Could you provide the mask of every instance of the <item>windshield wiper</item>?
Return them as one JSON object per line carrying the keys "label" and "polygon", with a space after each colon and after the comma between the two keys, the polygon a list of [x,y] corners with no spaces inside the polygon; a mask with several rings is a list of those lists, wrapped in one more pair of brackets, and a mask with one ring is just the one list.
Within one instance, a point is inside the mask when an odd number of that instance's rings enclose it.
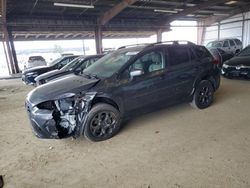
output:
{"label": "windshield wiper", "polygon": [[79,74],[89,79],[91,79],[91,75],[86,73],[81,72],[83,73]]}
{"label": "windshield wiper", "polygon": [[96,74],[92,74],[91,77],[96,79],[100,79],[99,78]]}
{"label": "windshield wiper", "polygon": [[89,79],[94,79],[92,78],[96,79],[100,79],[99,78],[96,74],[92,74],[84,72],[82,72],[81,75]]}

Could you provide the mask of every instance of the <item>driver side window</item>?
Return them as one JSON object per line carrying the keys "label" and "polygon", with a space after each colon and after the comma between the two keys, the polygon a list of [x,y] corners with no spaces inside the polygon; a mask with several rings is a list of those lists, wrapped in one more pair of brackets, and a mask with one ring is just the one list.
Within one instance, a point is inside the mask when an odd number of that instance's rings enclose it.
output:
{"label": "driver side window", "polygon": [[140,70],[145,74],[153,72],[164,69],[165,67],[164,59],[163,57],[163,53],[160,51],[153,51],[155,52],[150,52],[144,55],[135,61],[130,67],[130,72],[137,70]]}
{"label": "driver side window", "polygon": [[146,53],[146,54],[140,57],[131,65],[125,70],[122,76],[123,78],[128,79],[130,78],[131,80],[131,73],[135,71],[141,71],[141,72],[140,76],[148,74],[161,70],[163,70],[165,67],[164,57],[163,52],[159,51],[154,51],[152,52]]}

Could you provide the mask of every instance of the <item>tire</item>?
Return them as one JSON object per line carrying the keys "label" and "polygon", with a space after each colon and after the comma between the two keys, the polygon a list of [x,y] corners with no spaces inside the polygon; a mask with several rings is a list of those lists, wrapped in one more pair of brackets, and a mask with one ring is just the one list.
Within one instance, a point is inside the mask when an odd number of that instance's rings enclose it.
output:
{"label": "tire", "polygon": [[106,140],[112,137],[118,133],[121,127],[121,119],[120,112],[114,107],[108,104],[104,103],[99,103],[95,105],[94,105],[92,109],[90,111],[88,115],[88,117],[84,130],[84,136],[88,139],[95,142],[100,141]]}
{"label": "tire", "polygon": [[206,80],[202,80],[197,86],[193,95],[193,99],[191,103],[191,106],[198,109],[204,109],[208,107],[212,104],[214,95],[214,89],[210,81]]}

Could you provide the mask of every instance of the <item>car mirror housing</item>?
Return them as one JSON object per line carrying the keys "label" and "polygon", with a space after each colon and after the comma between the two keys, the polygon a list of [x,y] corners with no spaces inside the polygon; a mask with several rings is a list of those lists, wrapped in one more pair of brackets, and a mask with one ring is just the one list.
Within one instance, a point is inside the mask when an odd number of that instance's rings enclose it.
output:
{"label": "car mirror housing", "polygon": [[133,79],[135,77],[139,76],[143,74],[143,71],[141,70],[133,70],[135,71],[131,71],[130,74],[131,79]]}

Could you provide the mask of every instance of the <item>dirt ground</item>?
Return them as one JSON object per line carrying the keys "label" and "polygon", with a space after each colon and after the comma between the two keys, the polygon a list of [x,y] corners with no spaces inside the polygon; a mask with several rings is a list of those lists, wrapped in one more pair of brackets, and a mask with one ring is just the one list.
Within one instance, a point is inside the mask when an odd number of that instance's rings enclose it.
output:
{"label": "dirt ground", "polygon": [[24,107],[24,98],[33,87],[24,86],[20,80],[1,80],[0,85],[0,175],[4,175],[5,187],[28,187],[63,187],[90,188],[95,187],[110,188],[114,187],[163,188],[167,187],[174,188],[205,188],[209,187],[238,188],[250,188],[250,82],[237,80],[222,80],[221,89],[215,94],[215,102],[210,108],[203,110],[195,110],[187,104],[182,104],[153,113],[142,116],[129,122],[118,135],[107,141],[96,143],[92,143],[83,138],[78,139],[52,140],[44,140],[36,138],[31,131]]}

